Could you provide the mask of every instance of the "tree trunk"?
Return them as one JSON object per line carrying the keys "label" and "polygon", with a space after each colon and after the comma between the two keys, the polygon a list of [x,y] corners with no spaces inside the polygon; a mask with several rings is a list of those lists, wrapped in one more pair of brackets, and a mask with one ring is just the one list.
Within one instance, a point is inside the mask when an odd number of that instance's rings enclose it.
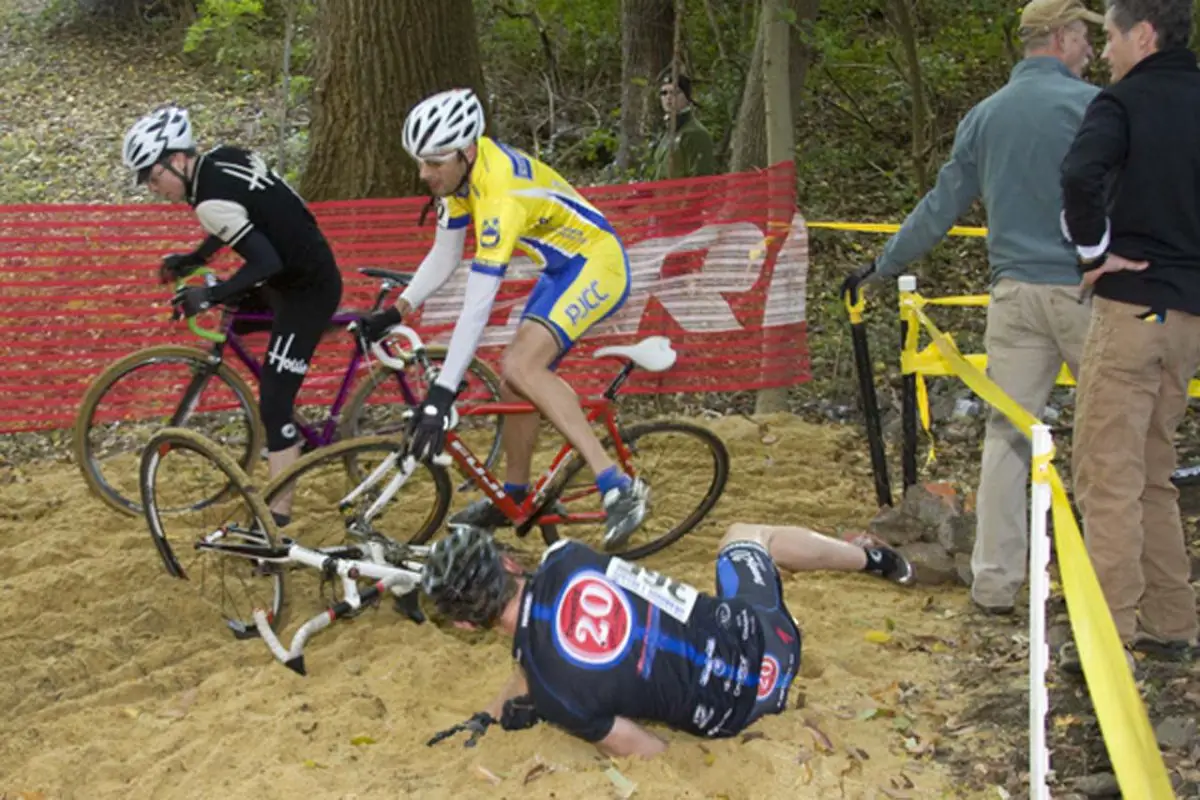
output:
{"label": "tree trunk", "polygon": [[416,164],[403,149],[401,142],[402,125],[411,107],[430,94],[454,87],[472,87],[486,103],[472,0],[320,0],[310,150],[302,187],[306,200],[318,200],[405,196],[422,192]]}
{"label": "tree trunk", "polygon": [[929,176],[928,163],[930,155],[928,144],[928,123],[929,117],[912,11],[911,0],[888,0],[888,16],[899,38],[905,61],[906,80],[911,94],[911,143],[914,177],[920,194],[924,195],[929,190]]}
{"label": "tree trunk", "polygon": [[[763,12],[760,6],[755,43],[731,142],[730,172],[766,167],[768,161],[763,75],[764,49],[767,34]],[[784,4],[796,21],[788,30],[790,115],[794,125],[799,119],[802,107],[803,90],[812,56],[811,29],[818,13],[819,0],[789,0]],[[774,1],[764,0],[764,4]]]}
{"label": "tree trunk", "polygon": [[[788,0],[764,0],[762,12],[762,88],[767,164],[773,164],[794,159],[795,148],[794,120],[791,105],[793,93],[789,54],[794,36],[789,35],[787,18]],[[761,389],[756,395],[755,413],[770,413],[788,410],[788,393],[786,388]],[[768,229],[789,226],[793,208],[772,203],[773,208],[778,208],[782,218],[768,219]],[[794,186],[789,186],[789,194],[794,193]]]}
{"label": "tree trunk", "polygon": [[620,138],[616,161],[619,171],[630,167],[635,153],[644,143],[659,114],[658,88],[660,75],[671,65],[675,16],[672,0],[621,0],[622,28],[622,72]]}

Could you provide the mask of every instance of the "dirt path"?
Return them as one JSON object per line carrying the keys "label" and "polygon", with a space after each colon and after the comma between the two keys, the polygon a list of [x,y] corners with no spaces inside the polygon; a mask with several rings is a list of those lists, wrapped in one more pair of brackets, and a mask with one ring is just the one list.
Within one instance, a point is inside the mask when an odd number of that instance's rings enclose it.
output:
{"label": "dirt path", "polygon": [[[344,797],[447,796],[612,797],[611,763],[589,746],[545,725],[526,733],[491,733],[472,751],[450,743],[431,749],[422,744],[429,734],[472,713],[489,698],[509,670],[508,644],[491,635],[474,639],[434,625],[415,626],[385,609],[335,627],[309,645],[309,678],[295,676],[273,661],[261,643],[233,641],[185,584],[163,573],[142,522],[116,516],[88,495],[72,465],[51,464],[0,471],[0,577],[0,795],[59,797]],[[805,634],[804,665],[790,712],[758,722],[748,737],[710,743],[670,732],[671,750],[655,762],[614,764],[641,797],[955,797],[950,768],[931,754],[948,722],[963,709],[964,695],[949,690],[965,606],[964,592],[905,590],[864,576],[821,573],[787,578],[786,597]],[[826,528],[862,525],[871,506],[869,480],[857,450],[839,451],[849,434],[785,419],[773,420],[767,432],[741,417],[713,422],[734,455],[733,478],[711,521],[648,564],[707,589],[712,586],[712,556],[723,525],[736,519],[794,521]]]}

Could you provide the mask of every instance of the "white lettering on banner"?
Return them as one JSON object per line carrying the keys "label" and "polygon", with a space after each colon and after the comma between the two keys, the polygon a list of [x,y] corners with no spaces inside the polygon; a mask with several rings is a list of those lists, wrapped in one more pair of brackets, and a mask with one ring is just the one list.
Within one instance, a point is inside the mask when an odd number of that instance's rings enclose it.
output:
{"label": "white lettering on banner", "polygon": [[289,372],[300,375],[305,375],[309,367],[305,360],[290,358],[288,354],[293,343],[295,334],[291,334],[284,345],[281,339],[277,338],[267,357],[268,363],[278,372]]}
{"label": "white lettering on banner", "polygon": [[[684,236],[647,239],[628,248],[631,272],[630,293],[623,307],[610,318],[592,329],[590,335],[636,335],[646,304],[652,297],[660,302],[678,325],[690,333],[715,333],[742,330],[727,298],[750,291],[761,277],[768,242],[761,229],[750,223],[706,225]],[[764,305],[763,327],[774,327],[801,323],[805,318],[805,294],[808,263],[807,230],[802,217],[796,213],[775,262]],[[455,323],[463,306],[468,269],[456,269],[447,284],[424,304],[422,323],[430,327],[450,327]],[[495,304],[493,314],[506,313],[503,323],[486,327],[479,346],[500,346],[510,341],[518,325],[527,294]],[[681,276],[660,277],[669,255],[697,252],[702,264],[698,271]],[[528,257],[517,256],[510,263],[505,280],[536,280],[541,272]],[[440,342],[449,341],[449,330],[433,339]]]}

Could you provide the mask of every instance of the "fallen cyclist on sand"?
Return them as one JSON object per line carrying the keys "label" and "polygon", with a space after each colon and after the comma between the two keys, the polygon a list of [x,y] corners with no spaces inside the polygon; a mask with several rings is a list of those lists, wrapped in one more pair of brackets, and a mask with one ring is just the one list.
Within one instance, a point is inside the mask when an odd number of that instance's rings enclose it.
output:
{"label": "fallen cyclist on sand", "polygon": [[463,628],[497,628],[514,637],[515,671],[489,708],[434,736],[431,745],[460,732],[471,733],[465,744],[472,747],[491,724],[517,731],[544,720],[597,745],[608,756],[652,756],[665,750],[668,743],[633,720],[657,721],[674,729],[709,737],[733,737],[766,713],[781,713],[800,663],[802,634],[784,602],[778,567],[791,571],[863,571],[903,585],[913,582],[913,568],[899,553],[885,546],[857,546],[802,527],[732,524],[721,541],[716,563],[715,596],[569,539],[548,547],[537,570],[530,574],[499,550],[489,533],[461,525],[434,545],[423,571],[423,589],[443,614]]}

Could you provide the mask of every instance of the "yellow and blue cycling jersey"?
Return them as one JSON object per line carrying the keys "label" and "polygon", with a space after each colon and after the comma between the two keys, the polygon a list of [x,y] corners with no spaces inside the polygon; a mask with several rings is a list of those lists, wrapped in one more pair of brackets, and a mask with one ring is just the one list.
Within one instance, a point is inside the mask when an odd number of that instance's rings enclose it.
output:
{"label": "yellow and blue cycling jersey", "polygon": [[446,229],[460,229],[474,223],[476,249],[472,271],[502,279],[515,250],[523,252],[542,269],[542,275],[529,298],[521,318],[532,318],[547,326],[557,336],[562,353],[571,347],[587,330],[620,308],[629,293],[630,277],[628,258],[615,231],[603,215],[551,167],[510,146],[482,136],[469,180],[461,193],[445,198],[439,208],[439,224]]}

